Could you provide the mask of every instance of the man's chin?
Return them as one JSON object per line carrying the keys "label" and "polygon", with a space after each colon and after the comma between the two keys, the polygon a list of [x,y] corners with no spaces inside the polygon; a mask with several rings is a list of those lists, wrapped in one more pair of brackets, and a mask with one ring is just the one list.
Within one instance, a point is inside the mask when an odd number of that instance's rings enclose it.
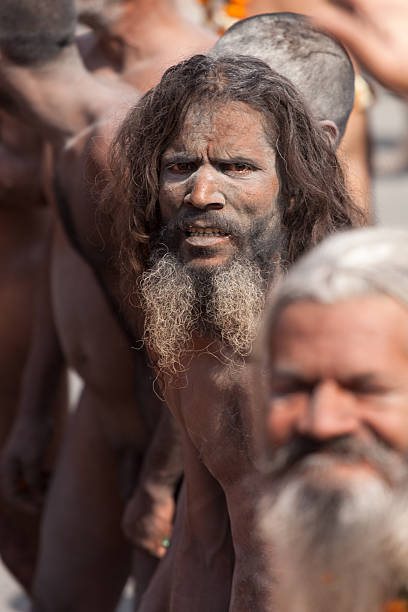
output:
{"label": "man's chin", "polygon": [[190,270],[195,271],[209,271],[225,267],[231,261],[231,257],[229,257],[218,255],[207,257],[195,257],[190,259],[185,262],[185,264]]}

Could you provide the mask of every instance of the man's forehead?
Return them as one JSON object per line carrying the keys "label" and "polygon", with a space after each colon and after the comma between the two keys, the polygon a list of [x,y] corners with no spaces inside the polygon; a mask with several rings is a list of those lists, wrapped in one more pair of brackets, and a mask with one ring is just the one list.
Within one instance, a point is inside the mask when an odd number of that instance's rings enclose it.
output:
{"label": "man's forehead", "polygon": [[265,120],[261,112],[242,102],[229,102],[213,107],[209,105],[201,106],[197,104],[192,105],[189,109],[178,133],[170,143],[168,149],[183,150],[192,144],[204,139],[210,140],[215,144],[221,145],[225,143],[236,143],[240,146],[261,144],[265,145],[267,141],[266,137]]}
{"label": "man's forehead", "polygon": [[384,355],[408,358],[408,309],[392,298],[380,294],[361,296],[328,304],[320,303],[307,300],[296,302],[288,305],[280,312],[269,332],[268,345],[271,357],[279,359],[284,355],[308,356],[308,360],[322,358],[324,361],[326,355],[335,355],[357,362],[361,360],[373,362],[383,360]]}

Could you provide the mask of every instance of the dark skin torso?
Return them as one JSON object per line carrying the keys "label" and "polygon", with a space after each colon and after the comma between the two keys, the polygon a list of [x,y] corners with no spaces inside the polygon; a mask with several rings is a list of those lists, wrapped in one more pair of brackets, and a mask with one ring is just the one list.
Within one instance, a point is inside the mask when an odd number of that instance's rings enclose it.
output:
{"label": "dark skin torso", "polygon": [[[33,329],[34,308],[38,287],[47,256],[47,243],[52,223],[52,215],[46,201],[42,179],[44,146],[42,138],[35,132],[5,112],[0,111],[0,299],[1,312],[0,335],[2,341],[0,389],[1,402],[0,421],[0,448],[4,447],[8,435],[15,420],[23,371],[29,348]],[[0,531],[0,552],[5,563],[25,588],[29,588],[33,573],[36,553],[39,524],[39,514],[28,515],[10,504],[1,495],[0,500],[1,521],[5,528]],[[56,408],[63,411],[65,404],[63,387]]]}
{"label": "dark skin torso", "polygon": [[[263,583],[263,556],[259,553],[262,543],[257,536],[257,519],[254,509],[254,500],[263,487],[262,478],[253,461],[254,451],[251,440],[252,420],[255,414],[248,381],[242,365],[234,373],[215,356],[204,354],[192,360],[187,373],[188,386],[169,383],[165,396],[168,405],[182,428],[185,475],[185,500],[182,510],[184,528],[176,523],[173,546],[169,554],[177,570],[173,572],[173,580],[161,602],[169,601],[168,611],[175,612],[192,608],[198,612],[236,610],[270,611],[271,581],[267,578]],[[155,588],[159,589],[168,569],[164,565],[156,575],[141,607],[142,612],[155,612],[163,609],[156,600]],[[197,346],[203,346],[205,339],[197,339]]]}

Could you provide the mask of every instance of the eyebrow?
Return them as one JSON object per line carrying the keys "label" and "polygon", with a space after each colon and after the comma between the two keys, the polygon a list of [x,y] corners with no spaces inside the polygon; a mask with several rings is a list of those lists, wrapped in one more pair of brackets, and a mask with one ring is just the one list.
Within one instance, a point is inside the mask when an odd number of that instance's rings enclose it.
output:
{"label": "eyebrow", "polygon": [[[256,159],[242,156],[240,155],[235,155],[230,157],[209,157],[210,162],[213,164],[232,164],[230,163],[244,164],[258,168],[261,166],[261,162]],[[161,159],[161,163],[192,162],[201,161],[202,157],[197,156],[186,152],[175,152],[173,153],[164,153]]]}
{"label": "eyebrow", "polygon": [[164,153],[162,156],[161,161],[167,162],[172,161],[170,162],[185,161],[194,161],[198,159],[197,156],[194,156],[190,154],[187,154],[187,152],[171,152],[169,153]]}

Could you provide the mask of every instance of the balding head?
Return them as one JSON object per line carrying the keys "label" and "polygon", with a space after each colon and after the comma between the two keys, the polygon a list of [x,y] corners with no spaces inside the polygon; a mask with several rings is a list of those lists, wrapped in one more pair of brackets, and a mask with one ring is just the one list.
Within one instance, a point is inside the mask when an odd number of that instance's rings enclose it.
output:
{"label": "balding head", "polygon": [[69,0],[1,0],[0,9],[0,48],[3,53],[14,62],[23,65],[32,65],[39,64],[52,59],[61,52],[62,48],[71,44],[74,39],[76,22],[74,2]]}
{"label": "balding head", "polygon": [[301,93],[313,116],[320,121],[328,120],[334,122],[337,127],[340,140],[344,133],[348,119],[354,103],[354,72],[350,59],[342,46],[331,37],[315,29],[306,17],[292,13],[276,13],[255,16],[241,21],[230,28],[217,42],[210,53],[216,56],[243,53],[257,57],[266,62],[269,66],[289,79]]}

